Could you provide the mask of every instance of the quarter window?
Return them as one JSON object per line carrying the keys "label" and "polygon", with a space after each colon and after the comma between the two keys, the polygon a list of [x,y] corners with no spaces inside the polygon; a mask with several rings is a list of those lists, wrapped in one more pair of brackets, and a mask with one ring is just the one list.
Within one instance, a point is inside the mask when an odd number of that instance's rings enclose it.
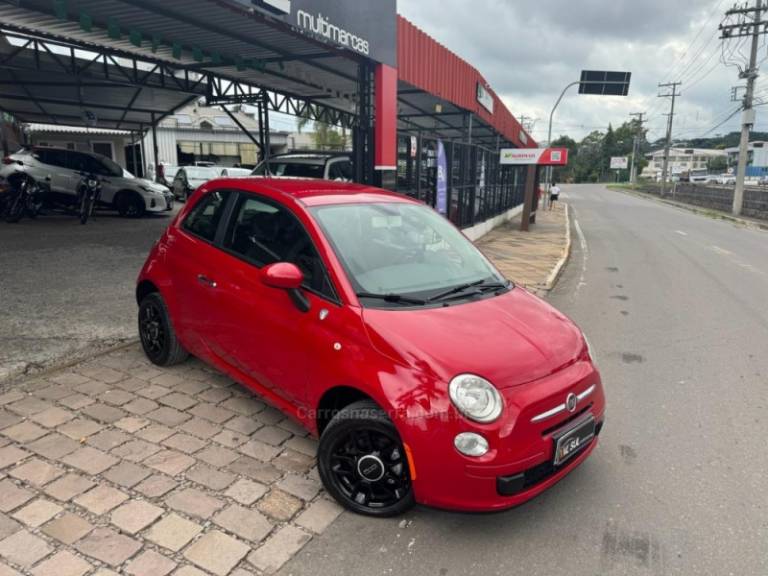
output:
{"label": "quarter window", "polygon": [[226,201],[230,193],[229,191],[223,191],[219,190],[207,194],[192,210],[183,223],[183,228],[193,234],[212,243],[215,239],[219,224],[223,215],[226,205]]}
{"label": "quarter window", "polygon": [[290,262],[296,264],[304,274],[306,287],[329,298],[335,297],[321,259],[310,237],[298,220],[288,210],[260,199],[252,195],[242,193],[239,198],[233,212],[233,220],[229,227],[223,246],[227,249],[259,267],[278,262]]}

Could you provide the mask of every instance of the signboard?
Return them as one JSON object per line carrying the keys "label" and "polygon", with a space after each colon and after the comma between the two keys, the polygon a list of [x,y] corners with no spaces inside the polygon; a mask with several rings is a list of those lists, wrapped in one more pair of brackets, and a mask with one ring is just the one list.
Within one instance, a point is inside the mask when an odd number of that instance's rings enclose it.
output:
{"label": "signboard", "polygon": [[438,148],[437,153],[437,173],[436,184],[437,188],[436,203],[436,208],[439,213],[445,215],[447,214],[447,191],[448,187],[447,168],[447,160],[444,146],[442,140],[438,140],[437,144]]}
{"label": "signboard", "polygon": [[627,72],[595,71],[586,70],[582,70],[579,86],[579,94],[596,95],[628,96],[631,73]]}
{"label": "signboard", "polygon": [[500,150],[500,164],[505,165],[540,165],[563,166],[567,165],[568,159],[568,148],[505,148]]}
{"label": "signboard", "polygon": [[494,102],[493,98],[491,94],[488,90],[482,83],[478,82],[477,85],[477,99],[478,103],[490,113],[492,114],[494,110]]}
{"label": "signboard", "polygon": [[225,0],[229,3],[267,13],[272,17],[289,25],[297,31],[332,45],[348,49],[376,61],[393,67],[397,66],[396,44],[397,40],[396,0],[377,0],[373,2],[362,2],[358,0]]}
{"label": "signboard", "polygon": [[411,136],[410,139],[410,154],[411,158],[416,158],[417,154],[418,145],[418,141],[416,136]]}
{"label": "signboard", "polygon": [[627,169],[629,164],[628,157],[611,157],[610,162],[610,169]]}

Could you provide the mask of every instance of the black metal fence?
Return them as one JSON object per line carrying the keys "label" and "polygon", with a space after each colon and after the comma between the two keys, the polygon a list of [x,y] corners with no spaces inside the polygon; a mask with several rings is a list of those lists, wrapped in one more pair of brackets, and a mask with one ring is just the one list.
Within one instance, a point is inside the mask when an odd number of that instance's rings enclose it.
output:
{"label": "black metal fence", "polygon": [[[514,207],[523,203],[527,171],[524,166],[500,166],[498,152],[482,146],[451,140],[442,140],[446,155],[447,177],[447,217],[458,226],[465,228],[503,213]],[[395,190],[423,201],[433,207],[437,204],[438,139],[418,134],[400,132],[398,136],[398,154],[396,179],[394,185]]]}

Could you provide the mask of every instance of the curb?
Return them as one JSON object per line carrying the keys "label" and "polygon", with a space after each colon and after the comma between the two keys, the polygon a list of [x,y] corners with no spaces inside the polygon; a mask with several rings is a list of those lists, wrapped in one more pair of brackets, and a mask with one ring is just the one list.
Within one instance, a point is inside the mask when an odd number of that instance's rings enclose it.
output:
{"label": "curb", "polygon": [[564,203],[566,215],[565,221],[566,235],[566,245],[563,250],[561,257],[556,264],[547,278],[545,285],[540,289],[544,294],[552,290],[556,284],[571,254],[571,244],[572,246],[571,233],[570,208],[568,204]]}
{"label": "curb", "polygon": [[139,342],[139,338],[134,336],[126,339],[122,339],[118,342],[106,345],[91,352],[82,351],[76,352],[64,359],[54,360],[49,364],[28,372],[30,365],[25,368],[10,372],[8,375],[0,379],[0,391],[6,387],[25,380],[41,377],[94,359],[134,345]]}
{"label": "curb", "polygon": [[649,193],[636,190],[622,188],[610,186],[606,186],[609,190],[621,192],[641,198],[649,199],[661,203],[697,214],[712,218],[716,218],[728,221],[750,229],[761,230],[768,231],[768,223],[762,223],[737,217],[715,209],[708,209],[685,203],[661,198]]}

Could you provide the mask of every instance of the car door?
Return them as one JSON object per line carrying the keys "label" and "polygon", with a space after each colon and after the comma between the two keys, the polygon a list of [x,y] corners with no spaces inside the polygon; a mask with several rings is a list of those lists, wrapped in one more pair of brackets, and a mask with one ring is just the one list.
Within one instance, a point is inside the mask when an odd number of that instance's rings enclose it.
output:
{"label": "car door", "polygon": [[[317,310],[334,305],[335,295],[324,266],[310,237],[298,219],[283,205],[255,194],[242,192],[235,201],[222,243],[223,257],[218,260],[214,276],[216,283],[216,308],[219,321],[213,331],[212,349],[229,363],[296,407],[305,402],[308,368],[308,354],[311,346],[306,337],[307,323],[316,320]],[[287,291],[269,287],[261,282],[260,269],[275,262],[294,262],[305,275],[304,292],[310,303],[312,314],[299,310]]]}
{"label": "car door", "polygon": [[177,329],[183,332],[192,353],[205,355],[209,353],[208,340],[207,336],[216,323],[216,303],[214,299],[217,286],[213,277],[218,265],[217,260],[223,254],[215,245],[231,194],[228,190],[217,190],[209,193],[199,200],[179,226],[171,226],[168,230],[167,243],[167,264],[173,288],[174,317],[178,325]]}
{"label": "car door", "polygon": [[63,149],[49,148],[41,148],[36,150],[33,154],[35,158],[41,165],[42,172],[37,179],[43,181],[48,178],[49,185],[53,193],[60,195],[66,195],[66,199],[70,200],[73,193],[71,186],[71,171],[68,164],[69,151]]}

